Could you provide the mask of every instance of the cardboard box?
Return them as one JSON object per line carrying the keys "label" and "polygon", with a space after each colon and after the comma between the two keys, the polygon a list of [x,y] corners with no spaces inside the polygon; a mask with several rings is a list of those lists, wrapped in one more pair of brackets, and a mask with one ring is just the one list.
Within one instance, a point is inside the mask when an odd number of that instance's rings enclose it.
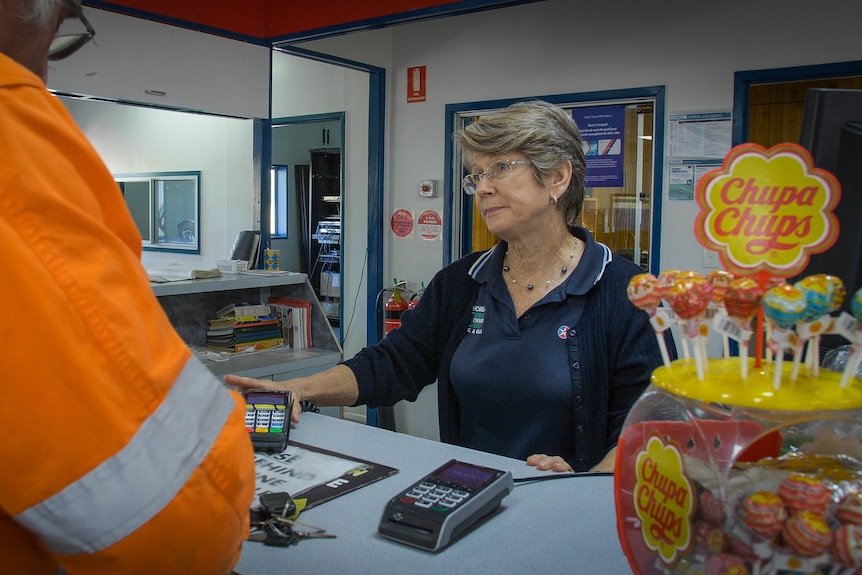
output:
{"label": "cardboard box", "polygon": [[321,297],[329,297],[338,298],[341,296],[340,289],[340,274],[335,272],[321,272],[320,277],[320,293]]}

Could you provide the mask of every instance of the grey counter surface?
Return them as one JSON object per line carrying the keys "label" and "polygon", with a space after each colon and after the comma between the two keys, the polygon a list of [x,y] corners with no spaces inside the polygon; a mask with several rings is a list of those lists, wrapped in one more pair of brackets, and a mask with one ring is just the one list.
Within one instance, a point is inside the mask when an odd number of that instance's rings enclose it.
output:
{"label": "grey counter surface", "polygon": [[399,473],[303,512],[299,520],[336,534],[338,538],[304,540],[288,548],[267,547],[257,542],[246,542],[236,572],[243,575],[296,574],[379,574],[394,575],[408,574],[567,573],[613,575],[631,573],[617,536],[612,476],[576,477],[520,484],[503,501],[499,511],[441,551],[432,553],[384,539],[376,533],[380,517],[389,499],[451,458],[510,471],[516,479],[544,474],[520,461],[312,413],[303,413],[301,423],[290,431],[292,440],[398,468]]}

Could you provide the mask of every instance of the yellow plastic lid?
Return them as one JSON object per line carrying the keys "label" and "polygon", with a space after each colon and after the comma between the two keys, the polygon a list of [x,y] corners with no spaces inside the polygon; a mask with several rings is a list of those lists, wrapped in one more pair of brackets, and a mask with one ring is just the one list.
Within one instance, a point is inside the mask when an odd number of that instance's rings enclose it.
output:
{"label": "yellow plastic lid", "polygon": [[774,389],[775,363],[764,361],[760,368],[754,368],[755,360],[749,357],[747,378],[742,379],[740,358],[735,358],[709,359],[704,368],[704,380],[699,380],[694,359],[680,359],[673,361],[670,367],[662,366],[653,371],[651,380],[654,385],[678,396],[714,403],[769,410],[806,411],[836,411],[862,408],[862,381],[854,377],[850,378],[845,388],[841,388],[842,373],[821,369],[815,379],[804,367],[800,368],[796,381],[791,381],[793,365],[790,361],[782,362],[782,376],[778,390]]}

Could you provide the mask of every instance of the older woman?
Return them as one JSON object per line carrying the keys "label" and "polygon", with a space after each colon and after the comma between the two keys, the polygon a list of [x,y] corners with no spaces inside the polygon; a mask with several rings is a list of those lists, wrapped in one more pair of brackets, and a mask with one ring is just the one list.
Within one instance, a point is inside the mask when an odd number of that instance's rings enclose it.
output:
{"label": "older woman", "polygon": [[[540,469],[561,471],[612,470],[616,441],[627,412],[647,384],[651,370],[663,362],[647,317],[628,302],[626,288],[630,278],[643,270],[629,261],[615,256],[607,247],[594,241],[588,230],[572,226],[583,205],[585,161],[579,130],[568,113],[543,101],[522,102],[481,118],[456,135],[472,173],[464,177],[464,192],[473,195],[490,232],[502,239],[492,250],[468,255],[437,273],[414,310],[403,313],[401,328],[324,374],[275,384],[292,390],[299,398],[323,405],[389,406],[403,399],[414,400],[424,386],[438,381],[438,416],[442,441],[525,460]],[[266,383],[228,375],[227,384],[253,388]]]}

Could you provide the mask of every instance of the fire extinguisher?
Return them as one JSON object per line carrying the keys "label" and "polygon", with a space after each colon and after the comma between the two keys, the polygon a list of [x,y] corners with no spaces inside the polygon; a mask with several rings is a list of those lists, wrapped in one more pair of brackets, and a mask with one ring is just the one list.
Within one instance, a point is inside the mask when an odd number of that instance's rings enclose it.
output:
{"label": "fire extinguisher", "polygon": [[392,290],[392,294],[385,304],[384,309],[384,337],[392,330],[401,326],[401,316],[402,312],[408,309],[408,303],[402,295],[400,287],[396,279]]}
{"label": "fire extinguisher", "polygon": [[421,285],[420,290],[411,296],[408,303],[407,309],[411,309],[415,308],[418,304],[421,297],[424,292],[424,281],[419,284]]}

